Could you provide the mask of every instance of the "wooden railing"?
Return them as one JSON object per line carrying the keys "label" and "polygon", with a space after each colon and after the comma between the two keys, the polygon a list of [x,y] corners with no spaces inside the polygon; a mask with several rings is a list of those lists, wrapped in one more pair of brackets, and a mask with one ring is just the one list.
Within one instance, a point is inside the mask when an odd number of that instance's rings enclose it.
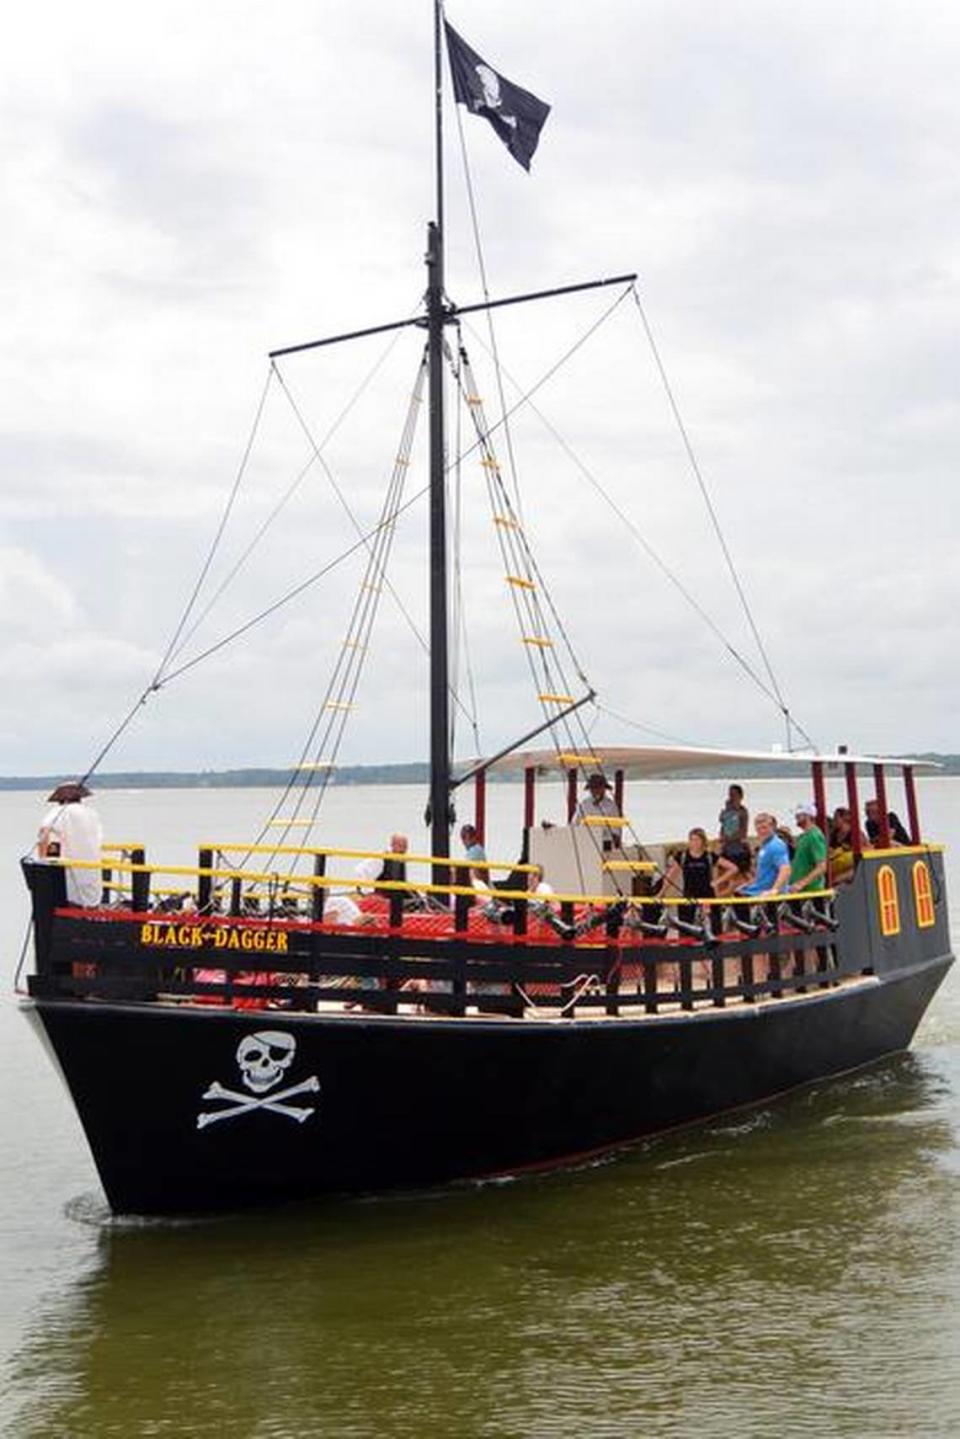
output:
{"label": "wooden railing", "polygon": [[[329,859],[377,858],[431,866],[434,857],[326,848],[284,851],[313,863],[313,874],[234,868],[214,863],[212,844],[201,851],[208,862],[197,866],[153,865],[132,858],[110,859],[112,903],[88,912],[39,895],[45,884],[51,895],[54,865],[35,866],[34,892],[38,964],[33,993],[148,1001],[183,1000],[305,1010],[333,1004],[381,1013],[420,1011],[457,1016],[472,1012],[550,1017],[588,1013],[651,1015],[674,1009],[686,1012],[807,992],[865,972],[863,955],[844,969],[836,943],[833,892],[704,900],[560,893],[542,899],[527,889],[478,890],[471,884],[366,879],[326,872]],[[324,919],[324,898],[331,889],[356,891],[358,884],[387,900],[357,926],[333,925]],[[455,860],[450,868],[534,874],[536,865]],[[479,907],[492,901],[506,912],[503,923],[477,922]],[[545,901],[568,929],[559,935],[542,920]],[[271,846],[236,848],[246,854],[279,853]],[[95,862],[63,861],[59,868],[98,868]],[[404,908],[414,897],[420,908],[413,914]],[[165,882],[187,880],[182,889]]]}

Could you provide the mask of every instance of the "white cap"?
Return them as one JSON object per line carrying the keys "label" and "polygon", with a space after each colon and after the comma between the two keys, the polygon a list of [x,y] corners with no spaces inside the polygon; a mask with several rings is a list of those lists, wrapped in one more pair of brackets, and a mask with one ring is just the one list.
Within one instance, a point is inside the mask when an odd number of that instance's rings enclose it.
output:
{"label": "white cap", "polygon": [[814,804],[807,802],[801,802],[796,805],[794,810],[795,816],[804,816],[813,819],[817,818],[817,810]]}

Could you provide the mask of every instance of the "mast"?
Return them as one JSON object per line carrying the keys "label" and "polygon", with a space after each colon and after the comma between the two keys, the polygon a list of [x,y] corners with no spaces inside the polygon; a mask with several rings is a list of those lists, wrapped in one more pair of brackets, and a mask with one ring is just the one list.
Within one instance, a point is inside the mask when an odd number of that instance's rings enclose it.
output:
{"label": "mast", "polygon": [[[430,781],[431,853],[442,858],[449,856],[450,757],[447,558],[445,480],[444,371],[444,327],[447,320],[444,304],[441,0],[434,0],[434,63],[436,219],[428,224],[426,260],[428,281],[426,294],[429,379],[430,579]],[[446,882],[446,867],[436,866],[434,882]]]}

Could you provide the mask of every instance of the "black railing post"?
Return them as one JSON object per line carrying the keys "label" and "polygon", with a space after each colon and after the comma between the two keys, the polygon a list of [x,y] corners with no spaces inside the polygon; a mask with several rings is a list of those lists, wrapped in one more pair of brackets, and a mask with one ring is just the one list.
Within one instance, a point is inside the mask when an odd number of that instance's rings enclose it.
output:
{"label": "black railing post", "polygon": [[[325,886],[321,884],[311,886],[311,917],[313,922],[320,923],[323,919],[325,896]],[[316,854],[314,861],[314,878],[321,878],[325,877],[326,863],[326,854]]]}
{"label": "black railing post", "polygon": [[680,997],[681,1009],[688,1011],[692,1011],[694,1007],[692,988],[692,961],[688,950],[680,952],[678,963]]}
{"label": "black railing post", "polygon": [[213,881],[212,871],[213,867],[213,850],[209,848],[201,848],[198,853],[198,868],[208,873],[201,873],[198,877],[197,896],[198,912],[202,915],[209,915],[212,911]]}
{"label": "black railing post", "polygon": [[[133,870],[131,884],[131,899],[132,909],[136,912],[146,912],[149,908],[149,899],[151,875],[145,868]],[[145,852],[143,848],[136,848],[130,851],[130,861],[135,866],[145,866]]]}

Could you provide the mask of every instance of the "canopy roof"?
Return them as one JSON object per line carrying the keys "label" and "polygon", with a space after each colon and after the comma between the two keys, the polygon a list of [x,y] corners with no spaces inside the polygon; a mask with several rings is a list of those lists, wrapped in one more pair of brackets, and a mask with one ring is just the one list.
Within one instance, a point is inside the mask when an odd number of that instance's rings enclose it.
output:
{"label": "canopy roof", "polygon": [[772,768],[805,771],[817,760],[831,767],[854,762],[858,766],[910,767],[917,773],[930,773],[942,768],[938,763],[923,759],[840,753],[819,754],[770,751],[725,750],[709,748],[641,746],[592,746],[559,753],[554,749],[516,751],[492,761],[489,771],[502,772],[520,771],[532,768],[541,773],[564,772],[574,769],[605,771],[629,770],[634,778],[650,778],[688,772],[709,771],[724,767],[767,765]]}

